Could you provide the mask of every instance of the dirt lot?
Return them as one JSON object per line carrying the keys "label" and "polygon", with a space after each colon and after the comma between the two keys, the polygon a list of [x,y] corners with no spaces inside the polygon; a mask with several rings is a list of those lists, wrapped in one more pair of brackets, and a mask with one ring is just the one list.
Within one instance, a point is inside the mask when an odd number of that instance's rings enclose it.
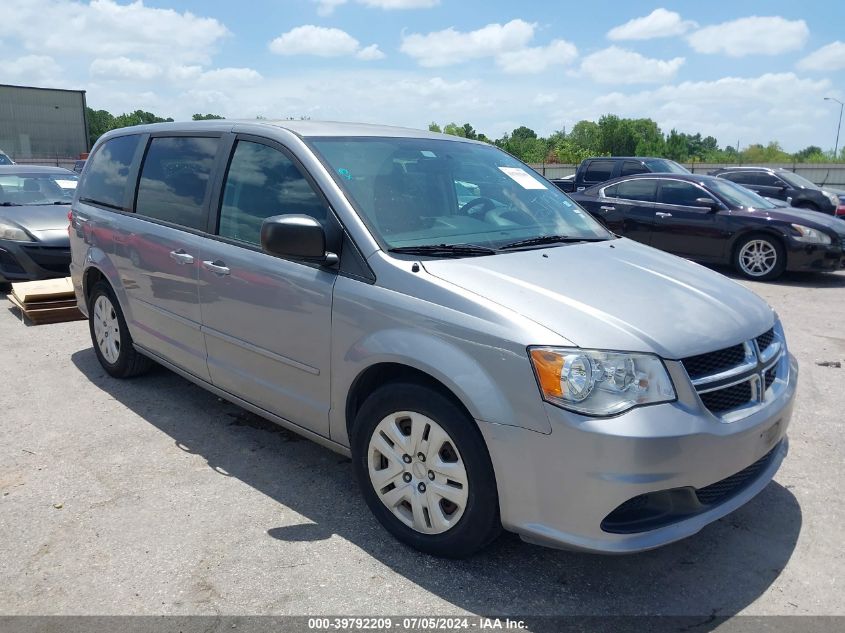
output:
{"label": "dirt lot", "polygon": [[507,534],[481,555],[459,563],[433,559],[399,545],[376,524],[359,495],[348,460],[244,412],[163,369],[134,380],[119,382],[104,375],[91,349],[86,322],[27,327],[0,303],[0,615],[19,614],[601,614],[845,614],[844,494],[845,369],[819,366],[818,361],[845,361],[845,271],[831,275],[793,275],[776,284],[749,284],[779,311],[802,372],[791,436],[791,452],[773,483],[750,504],[683,542],[652,552],[626,557],[605,557],[541,549]]}

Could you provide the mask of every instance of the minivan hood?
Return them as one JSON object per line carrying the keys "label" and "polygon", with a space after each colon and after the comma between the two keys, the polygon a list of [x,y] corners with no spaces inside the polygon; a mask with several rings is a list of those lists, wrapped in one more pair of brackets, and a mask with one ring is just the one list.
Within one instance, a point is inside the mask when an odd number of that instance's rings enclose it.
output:
{"label": "minivan hood", "polygon": [[[580,243],[473,258],[433,260],[424,262],[426,272],[468,291],[483,296],[540,324],[582,348],[651,352],[668,359],[677,359],[730,346],[762,334],[774,324],[774,311],[753,292],[724,276],[694,263],[623,238],[602,242]],[[549,341],[534,341],[539,346]]]}

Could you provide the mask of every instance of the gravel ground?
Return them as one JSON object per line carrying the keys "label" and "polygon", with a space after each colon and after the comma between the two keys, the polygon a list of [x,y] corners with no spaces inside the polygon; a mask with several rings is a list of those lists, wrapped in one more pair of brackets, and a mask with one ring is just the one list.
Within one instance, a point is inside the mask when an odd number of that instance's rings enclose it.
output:
{"label": "gravel ground", "polygon": [[779,311],[802,373],[791,433],[791,453],[773,482],[749,504],[688,540],[651,552],[619,558],[542,549],[506,534],[483,553],[463,562],[429,558],[396,543],[372,518],[360,496],[347,459],[259,419],[163,369],[131,381],[115,381],[102,372],[91,349],[86,322],[27,327],[10,309],[0,311],[0,615],[27,614],[520,614],[845,615],[842,532],[845,521],[845,462],[842,451],[845,370],[816,363],[845,360],[845,271],[830,275],[792,275],[774,284],[748,284]]}

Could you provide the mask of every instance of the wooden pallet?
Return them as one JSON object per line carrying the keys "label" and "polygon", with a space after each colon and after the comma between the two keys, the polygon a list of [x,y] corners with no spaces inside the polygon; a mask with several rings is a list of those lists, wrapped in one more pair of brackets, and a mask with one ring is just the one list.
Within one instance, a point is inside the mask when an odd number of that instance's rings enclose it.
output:
{"label": "wooden pallet", "polygon": [[9,301],[21,314],[22,319],[25,318],[35,325],[81,320],[86,319],[78,309],[71,279],[69,278],[13,283],[12,291],[8,296]]}

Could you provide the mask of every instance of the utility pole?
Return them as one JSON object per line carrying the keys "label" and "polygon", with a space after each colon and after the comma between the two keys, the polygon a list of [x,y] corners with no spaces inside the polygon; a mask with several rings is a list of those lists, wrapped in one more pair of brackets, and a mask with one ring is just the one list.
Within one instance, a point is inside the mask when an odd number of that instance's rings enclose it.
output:
{"label": "utility pole", "polygon": [[838,147],[839,135],[841,126],[843,110],[843,106],[845,106],[842,101],[835,98],[829,97],[824,97],[824,100],[833,101],[840,104],[840,108],[839,121],[838,121],[834,151],[834,160],[836,160],[838,156]]}

